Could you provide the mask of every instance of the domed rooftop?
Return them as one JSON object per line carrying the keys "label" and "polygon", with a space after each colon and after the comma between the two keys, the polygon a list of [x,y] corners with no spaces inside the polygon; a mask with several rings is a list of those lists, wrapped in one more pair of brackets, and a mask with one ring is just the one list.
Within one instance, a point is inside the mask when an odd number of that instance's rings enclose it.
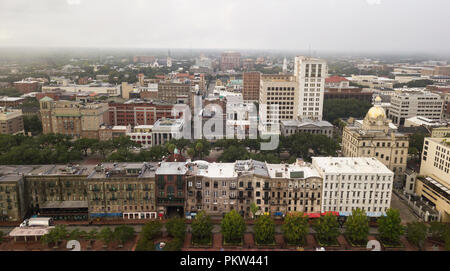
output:
{"label": "domed rooftop", "polygon": [[50,97],[47,96],[43,97],[43,98],[38,101],[40,102],[44,102],[55,101]]}
{"label": "domed rooftop", "polygon": [[381,117],[381,118],[385,119],[386,117],[385,111],[381,106],[375,105],[368,111],[367,116],[369,119],[370,120],[376,120]]}

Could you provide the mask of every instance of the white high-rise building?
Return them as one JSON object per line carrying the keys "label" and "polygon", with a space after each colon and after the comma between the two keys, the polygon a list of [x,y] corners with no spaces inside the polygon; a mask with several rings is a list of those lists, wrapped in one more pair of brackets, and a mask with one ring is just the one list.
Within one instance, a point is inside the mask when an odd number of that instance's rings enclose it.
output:
{"label": "white high-rise building", "polygon": [[303,119],[322,120],[323,114],[324,86],[328,71],[326,61],[321,59],[313,58],[302,56],[295,57],[294,75],[298,84],[299,97],[298,106],[298,118]]}

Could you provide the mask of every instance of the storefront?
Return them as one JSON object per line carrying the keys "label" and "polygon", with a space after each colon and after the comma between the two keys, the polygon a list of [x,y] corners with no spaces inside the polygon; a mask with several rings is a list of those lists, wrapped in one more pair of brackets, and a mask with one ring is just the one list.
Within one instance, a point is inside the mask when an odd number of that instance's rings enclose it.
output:
{"label": "storefront", "polygon": [[122,218],[125,219],[156,219],[157,217],[157,212],[129,212],[127,213],[123,213]]}

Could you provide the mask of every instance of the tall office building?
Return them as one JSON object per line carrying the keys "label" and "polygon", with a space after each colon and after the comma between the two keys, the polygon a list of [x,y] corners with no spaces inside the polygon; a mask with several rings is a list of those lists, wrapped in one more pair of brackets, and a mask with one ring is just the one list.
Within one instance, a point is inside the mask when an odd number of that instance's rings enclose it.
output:
{"label": "tall office building", "polygon": [[324,93],[325,79],[327,76],[327,65],[325,60],[301,56],[295,57],[294,73],[295,79],[298,85],[299,96],[298,105],[298,116],[300,119],[304,118],[316,120],[322,120],[323,114],[323,107]]}
{"label": "tall office building", "polygon": [[405,123],[405,119],[416,116],[420,116],[439,121],[442,117],[444,102],[439,95],[422,89],[398,89],[391,97],[391,104],[389,112],[389,117],[395,125],[403,126]]}
{"label": "tall office building", "polygon": [[260,80],[261,74],[260,72],[244,72],[243,75],[243,89],[242,93],[244,101],[246,102],[250,102],[259,101]]}
{"label": "tall office building", "polygon": [[289,120],[296,119],[298,110],[298,96],[299,94],[296,80],[295,82],[295,77],[291,75],[261,75],[260,86],[259,104],[262,105],[266,104],[269,106],[274,105],[278,105],[280,111],[276,112],[268,110],[267,120],[272,119],[272,114],[279,113],[279,120]]}

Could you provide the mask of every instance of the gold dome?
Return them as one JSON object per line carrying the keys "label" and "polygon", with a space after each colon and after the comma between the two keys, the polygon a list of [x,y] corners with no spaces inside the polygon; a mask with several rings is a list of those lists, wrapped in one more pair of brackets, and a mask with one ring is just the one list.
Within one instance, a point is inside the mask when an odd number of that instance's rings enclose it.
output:
{"label": "gold dome", "polygon": [[375,120],[381,117],[384,119],[386,118],[385,110],[382,107],[378,106],[374,106],[368,111],[367,116],[370,120]]}

